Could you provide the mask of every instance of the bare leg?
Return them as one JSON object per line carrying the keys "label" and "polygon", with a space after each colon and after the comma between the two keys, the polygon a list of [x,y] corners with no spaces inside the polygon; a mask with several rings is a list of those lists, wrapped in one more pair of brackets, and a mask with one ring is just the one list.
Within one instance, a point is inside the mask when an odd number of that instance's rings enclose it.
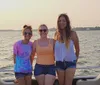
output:
{"label": "bare leg", "polygon": [[20,78],[16,80],[18,81],[17,85],[26,85],[25,82],[24,76],[23,78]]}
{"label": "bare leg", "polygon": [[67,70],[66,68],[65,75],[65,85],[72,85],[73,78],[75,73],[76,68],[68,68]]}
{"label": "bare leg", "polygon": [[45,75],[43,74],[35,77],[39,85],[44,85],[45,77]]}
{"label": "bare leg", "polygon": [[32,79],[32,77],[31,76],[27,76],[25,77],[26,85],[31,85]]}
{"label": "bare leg", "polygon": [[55,76],[47,74],[46,76],[45,74],[45,84],[43,85],[53,85],[55,80]]}
{"label": "bare leg", "polygon": [[65,73],[64,75],[65,71],[63,70],[57,70],[57,72],[59,83],[60,85],[64,85],[64,79],[65,81],[64,77]]}

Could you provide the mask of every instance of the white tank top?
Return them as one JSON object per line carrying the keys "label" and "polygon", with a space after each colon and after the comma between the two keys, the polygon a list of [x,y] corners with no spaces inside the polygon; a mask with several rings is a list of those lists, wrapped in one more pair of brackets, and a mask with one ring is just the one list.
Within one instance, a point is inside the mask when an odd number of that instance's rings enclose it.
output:
{"label": "white tank top", "polygon": [[56,41],[55,46],[55,60],[58,61],[65,61],[63,60],[68,61],[72,61],[76,60],[76,54],[74,52],[74,44],[72,40],[70,40],[69,48],[67,49],[65,45],[65,43],[62,43],[58,41]]}

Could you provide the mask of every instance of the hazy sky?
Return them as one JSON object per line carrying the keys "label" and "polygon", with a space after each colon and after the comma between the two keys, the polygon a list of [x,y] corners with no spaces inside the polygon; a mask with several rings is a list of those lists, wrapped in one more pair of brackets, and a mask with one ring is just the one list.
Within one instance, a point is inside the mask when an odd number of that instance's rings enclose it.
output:
{"label": "hazy sky", "polygon": [[49,28],[56,27],[56,23],[58,15],[62,13],[67,13],[70,19],[72,27],[83,26],[91,26],[95,27],[96,26],[100,26],[100,0],[0,0],[0,29],[21,29],[24,24],[28,24],[32,25],[33,28],[38,28],[39,25],[45,23]]}

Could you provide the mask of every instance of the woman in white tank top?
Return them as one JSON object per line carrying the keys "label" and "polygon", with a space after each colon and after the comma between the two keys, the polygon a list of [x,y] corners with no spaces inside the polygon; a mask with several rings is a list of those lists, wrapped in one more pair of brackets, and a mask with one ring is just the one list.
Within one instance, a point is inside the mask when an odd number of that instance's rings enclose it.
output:
{"label": "woman in white tank top", "polygon": [[[57,30],[55,34],[55,41],[56,39],[55,48],[55,53],[56,67],[58,76],[59,84],[62,85],[72,85],[73,78],[75,73],[76,68],[76,64],[78,59],[80,49],[79,48],[79,42],[78,37],[75,31],[72,31],[71,29],[69,17],[65,14],[60,14],[59,18],[58,16],[57,26]],[[74,50],[75,47],[75,52]]]}

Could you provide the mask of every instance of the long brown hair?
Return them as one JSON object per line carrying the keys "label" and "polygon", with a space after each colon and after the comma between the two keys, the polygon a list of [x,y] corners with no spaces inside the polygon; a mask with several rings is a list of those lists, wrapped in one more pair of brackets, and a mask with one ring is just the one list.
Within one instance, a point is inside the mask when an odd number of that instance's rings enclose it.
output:
{"label": "long brown hair", "polygon": [[[69,43],[71,36],[71,28],[70,21],[68,15],[63,13],[64,14],[60,14],[57,21],[57,30],[55,34],[55,39],[61,41],[59,42],[64,42],[65,43],[67,48],[69,47]],[[65,36],[63,35],[61,31],[63,29],[60,29],[59,25],[59,21],[60,17],[64,17],[66,21],[67,24],[66,25],[65,30],[64,28],[65,32]]]}

